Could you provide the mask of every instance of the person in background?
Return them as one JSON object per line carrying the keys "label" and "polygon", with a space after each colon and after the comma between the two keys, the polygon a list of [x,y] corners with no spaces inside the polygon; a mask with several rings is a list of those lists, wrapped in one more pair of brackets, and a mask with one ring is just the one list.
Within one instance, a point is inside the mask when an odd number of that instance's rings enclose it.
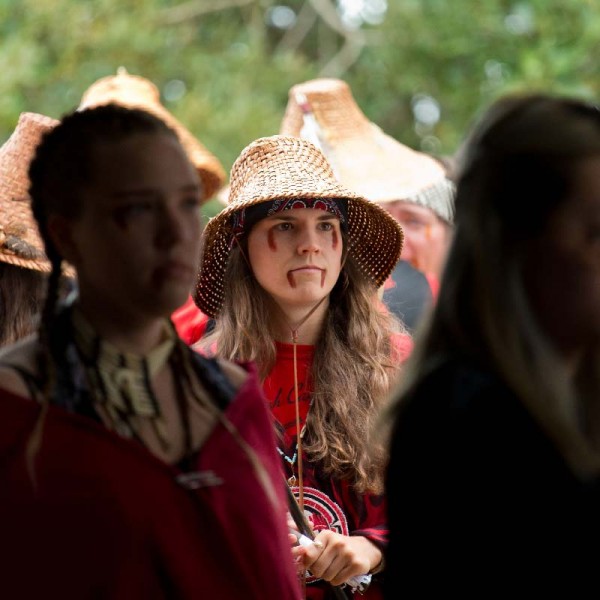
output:
{"label": "person in background", "polygon": [[[220,162],[199,140],[160,103],[160,93],[156,85],[146,78],[129,74],[124,67],[118,69],[117,75],[104,77],[96,81],[84,92],[79,106],[79,110],[105,105],[110,103],[125,107],[143,110],[150,113],[164,122],[175,131],[190,161],[197,170],[204,189],[202,200],[203,203],[213,198],[222,187],[226,178],[226,174]],[[197,309],[190,295],[184,304],[173,312],[172,319],[179,336],[189,345],[198,340],[204,333],[209,319]]]}
{"label": "person in background", "polygon": [[[60,594],[61,598],[277,598],[297,600],[300,595],[286,531],[284,494],[271,420],[253,370],[199,356],[179,339],[168,317],[187,297],[196,273],[200,247],[200,205],[206,189],[172,129],[147,112],[109,105],[72,113],[42,139],[29,170],[32,206],[52,269],[38,336],[0,352],[0,526],[3,548],[3,590],[7,597],[29,598]],[[65,307],[56,301],[63,260],[72,264],[77,274],[79,297]]]}
{"label": "person in background", "polygon": [[30,207],[28,169],[29,163],[42,134],[54,127],[59,121],[34,113],[22,113],[14,133],[0,149],[0,346],[11,344],[33,332],[37,327],[37,321],[43,304],[47,275],[50,270],[50,264],[46,257]]}
{"label": "person in background", "polygon": [[[377,301],[377,291],[397,263],[402,247],[402,229],[383,209],[339,185],[322,153],[312,143],[293,137],[275,136],[257,140],[241,152],[231,171],[229,205],[208,223],[203,234],[203,251],[195,298],[201,310],[216,320],[214,331],[200,342],[203,349],[229,359],[256,362],[275,421],[279,439],[279,451],[288,482],[302,509],[308,513],[317,541],[306,548],[296,548],[295,553],[309,573],[307,598],[327,598],[328,583],[339,586],[355,575],[380,572],[387,531],[381,484],[384,457],[380,447],[369,436],[370,426],[413,343],[400,324]],[[379,584],[374,582],[366,597],[380,598]]]}
{"label": "person in background", "polygon": [[551,595],[567,590],[570,598],[595,594],[600,491],[600,109],[583,101],[541,94],[502,98],[486,112],[468,139],[459,161],[456,207],[456,230],[437,304],[428,328],[423,331],[386,420],[394,419],[391,454],[386,480],[391,534],[387,556],[388,568],[397,575],[386,580],[386,598],[410,597],[417,585],[421,596],[442,594],[481,598],[509,593]]}
{"label": "person in background", "polygon": [[[401,224],[405,237],[402,259],[385,285],[383,299],[391,310],[414,328],[422,315],[431,304],[431,297],[435,298],[452,230],[454,185],[447,176],[447,170],[441,162],[425,154],[413,150],[393,139],[367,119],[356,103],[346,82],[336,79],[318,79],[295,85],[290,89],[288,104],[280,129],[280,133],[304,138],[316,144],[328,159],[338,180],[351,190],[381,205]],[[425,275],[431,290],[430,294],[419,292],[421,307],[414,307],[415,299],[408,299],[404,305],[395,287],[406,287],[401,279],[409,277],[413,286],[418,285],[422,290],[426,282],[403,263],[407,263]]]}

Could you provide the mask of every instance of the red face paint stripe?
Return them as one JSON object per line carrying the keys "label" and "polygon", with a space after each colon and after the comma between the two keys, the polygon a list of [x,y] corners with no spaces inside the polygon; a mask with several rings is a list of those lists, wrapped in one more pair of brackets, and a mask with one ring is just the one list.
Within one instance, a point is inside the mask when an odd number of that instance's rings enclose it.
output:
{"label": "red face paint stripe", "polygon": [[277,247],[274,236],[274,232],[272,229],[268,231],[267,239],[268,237],[268,244],[269,248],[273,251],[277,251]]}
{"label": "red face paint stripe", "polygon": [[332,231],[332,249],[336,249],[338,245],[338,236],[337,231],[338,230],[334,229]]}

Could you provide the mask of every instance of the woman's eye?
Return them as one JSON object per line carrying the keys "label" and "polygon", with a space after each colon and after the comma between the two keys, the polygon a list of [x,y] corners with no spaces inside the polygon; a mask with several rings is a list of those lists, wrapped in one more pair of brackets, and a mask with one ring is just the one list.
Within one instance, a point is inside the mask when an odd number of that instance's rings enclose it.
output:
{"label": "woman's eye", "polygon": [[189,196],[191,197],[185,199],[183,202],[185,208],[190,208],[188,209],[194,210],[199,208],[201,204],[200,199],[198,196]]}
{"label": "woman's eye", "polygon": [[330,231],[334,228],[333,223],[329,222],[324,222],[320,223],[320,229],[323,231]]}
{"label": "woman's eye", "polygon": [[415,231],[420,231],[426,228],[428,224],[419,219],[413,218],[410,218],[400,221],[401,225],[406,228]]}
{"label": "woman's eye", "polygon": [[133,202],[117,207],[113,212],[114,219],[120,226],[124,227],[131,222],[152,214],[153,208],[153,204],[149,202]]}
{"label": "woman's eye", "polygon": [[281,222],[283,223],[278,223],[275,227],[276,232],[277,231],[288,231],[292,228],[292,224],[288,222]]}

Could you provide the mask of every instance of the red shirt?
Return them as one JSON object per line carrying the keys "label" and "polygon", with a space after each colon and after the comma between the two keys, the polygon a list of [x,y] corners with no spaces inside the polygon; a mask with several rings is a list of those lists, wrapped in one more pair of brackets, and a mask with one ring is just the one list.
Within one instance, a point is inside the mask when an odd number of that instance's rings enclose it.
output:
{"label": "red shirt", "polygon": [[191,345],[195,343],[204,335],[209,318],[196,306],[191,296],[190,296],[184,305],[175,311],[171,317],[173,323],[178,334],[186,344]]}
{"label": "red shirt", "polygon": [[[276,342],[277,350],[277,361],[275,366],[263,383],[263,389],[268,400],[274,417],[283,427],[290,437],[296,437],[296,425],[294,375],[293,345]],[[298,393],[300,418],[301,426],[305,421],[310,406],[312,386],[310,380],[310,370],[314,355],[314,345],[296,345],[297,359]]]}
{"label": "red shirt", "polygon": [[[367,538],[383,550],[387,542],[388,531],[386,521],[384,496],[368,493],[358,493],[350,482],[339,480],[323,473],[318,464],[311,462],[303,453],[305,510],[316,533],[327,528],[343,535],[359,535]],[[275,365],[263,383],[263,388],[273,414],[281,427],[282,439],[279,445],[280,451],[295,464],[290,465],[288,460],[282,459],[286,477],[297,476],[297,456],[295,460],[297,432],[295,413],[295,402],[293,345],[277,343],[277,356]],[[310,372],[314,355],[314,346],[296,345],[299,410],[301,425],[305,422],[310,406],[312,387]],[[392,339],[397,359],[405,360],[412,349],[412,339],[406,335],[397,335]],[[327,588],[322,580],[312,580],[308,578],[307,599],[320,600],[324,598]],[[375,581],[363,597],[374,600],[381,598],[381,587]],[[298,495],[298,488],[293,485],[292,490]]]}

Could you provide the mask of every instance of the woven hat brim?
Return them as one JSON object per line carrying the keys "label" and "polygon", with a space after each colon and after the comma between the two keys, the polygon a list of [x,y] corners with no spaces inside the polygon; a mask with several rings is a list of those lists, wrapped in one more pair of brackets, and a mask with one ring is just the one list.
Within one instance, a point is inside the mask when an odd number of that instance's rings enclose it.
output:
{"label": "woven hat brim", "polygon": [[[454,187],[448,179],[442,166],[432,157],[412,149],[394,139],[368,120],[357,105],[347,84],[341,80],[331,79],[318,79],[299,84],[291,88],[287,107],[280,129],[280,134],[301,137],[310,134],[310,139],[318,138],[320,148],[329,162],[338,180],[352,191],[374,202],[409,201],[431,209],[445,221],[452,222],[454,207]],[[298,105],[301,97],[307,104],[310,115],[317,127],[310,127],[304,132],[305,120],[303,109]]]}
{"label": "woven hat brim", "polygon": [[[28,260],[22,259],[14,255],[7,254],[3,252],[0,252],[0,261],[10,265],[19,267],[48,274],[51,272],[51,266],[48,260],[40,261]],[[76,272],[73,266],[63,260],[62,275],[72,279],[76,278]]]}
{"label": "woven hat brim", "polygon": [[51,272],[51,266],[48,260],[30,260],[24,259],[16,255],[8,253],[4,251],[0,251],[0,261],[11,265],[20,267],[31,270],[47,273]]}
{"label": "woven hat brim", "polygon": [[125,98],[116,90],[103,91],[94,95],[93,86],[84,95],[79,109],[83,110],[109,104],[116,104],[125,108],[137,109],[145,111],[160,119],[175,131],[190,161],[195,167],[201,179],[205,191],[204,200],[212,198],[223,185],[226,179],[226,174],[219,160],[193,136],[191,132],[168,111],[158,103],[150,102],[144,99],[137,100],[132,98]]}
{"label": "woven hat brim", "polygon": [[354,192],[372,201],[384,203],[399,200],[406,200],[431,209],[444,220],[451,222],[454,210],[454,186],[447,178],[443,167],[432,158],[408,148],[373,126],[374,131],[371,136],[324,143],[321,148],[328,160],[338,180]]}
{"label": "woven hat brim", "polygon": [[[29,198],[19,199],[13,199],[7,195],[8,191],[5,186],[0,186],[0,214],[0,261],[20,267],[43,272],[50,272],[51,266],[43,251],[44,246],[31,211]],[[14,237],[18,248],[12,249],[7,245],[7,240],[10,236]]]}
{"label": "woven hat brim", "polygon": [[[417,152],[395,140],[373,125],[370,137],[337,140],[335,144],[327,143],[323,150],[339,180],[353,191],[375,202],[386,202],[398,200],[410,201],[417,198],[427,189],[439,186],[446,186],[448,181],[443,167],[434,159],[422,153]],[[446,197],[441,216],[446,219],[452,212],[453,197],[451,193]],[[431,209],[438,213],[438,202]],[[451,184],[447,189],[451,192]]]}
{"label": "woven hat brim", "polygon": [[[306,193],[297,193],[279,194],[277,198],[332,198],[348,201],[348,250],[360,270],[375,287],[380,287],[389,276],[400,257],[403,243],[403,233],[399,224],[384,210],[375,204],[357,196],[342,195],[331,192],[318,195]],[[231,217],[238,210],[275,199],[273,196],[259,198],[240,204],[231,205],[209,221],[203,233],[203,250],[194,299],[199,308],[211,318],[217,317],[223,305],[225,289],[225,275],[231,251],[233,236]]]}
{"label": "woven hat brim", "polygon": [[35,113],[25,112],[20,115],[17,126],[8,140],[0,149],[0,261],[19,267],[42,272],[50,272],[51,266],[44,253],[44,246],[32,213],[29,192],[30,183],[28,173],[29,164],[43,135],[57,125],[58,121],[47,116]]}

